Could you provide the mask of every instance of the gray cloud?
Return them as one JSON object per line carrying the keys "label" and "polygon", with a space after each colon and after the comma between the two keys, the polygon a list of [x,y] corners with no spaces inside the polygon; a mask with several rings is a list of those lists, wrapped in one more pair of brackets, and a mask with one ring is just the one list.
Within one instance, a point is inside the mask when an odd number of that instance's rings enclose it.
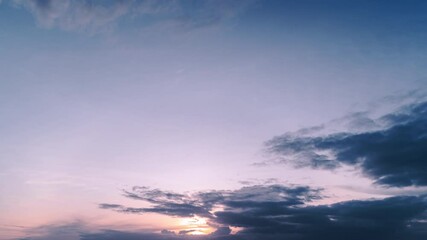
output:
{"label": "gray cloud", "polygon": [[[338,239],[422,239],[427,236],[420,226],[425,227],[425,224],[421,224],[420,219],[425,219],[425,211],[427,207],[426,199],[419,197],[394,197],[382,200],[354,201],[343,202],[331,205],[292,207],[282,206],[282,207],[266,204],[261,205],[256,208],[241,212],[224,211],[216,213],[217,221],[232,226],[237,226],[245,228],[238,234],[241,236],[250,236],[249,239],[257,239],[265,237],[272,239],[327,239],[329,240]],[[416,225],[417,227],[411,228]]]}
{"label": "gray cloud", "polygon": [[174,235],[177,234],[173,231],[167,230],[168,229],[163,229],[161,232],[161,234],[169,234]]}
{"label": "gray cloud", "polygon": [[421,102],[406,106],[393,113],[385,115],[377,120],[385,123],[386,128],[358,133],[346,132],[331,134],[324,136],[298,136],[291,134],[286,134],[275,138],[267,143],[269,150],[282,158],[286,163],[290,162],[299,167],[334,169],[344,165],[359,166],[365,175],[375,180],[376,184],[399,187],[410,186],[427,186],[427,102]]}
{"label": "gray cloud", "polygon": [[242,208],[240,209],[250,208],[265,201],[274,202],[279,202],[283,205],[300,205],[315,199],[319,198],[319,191],[305,187],[287,187],[279,185],[257,185],[253,186],[249,186],[233,191],[212,191],[198,192],[190,195],[184,194],[180,194],[168,191],[164,191],[157,189],[151,189],[147,187],[133,187],[131,191],[124,190],[123,192],[125,197],[146,202],[151,203],[152,207],[141,208],[127,207],[117,204],[111,204],[105,203],[99,204],[99,208],[104,209],[110,209],[118,212],[139,214],[148,213],[156,213],[178,217],[190,217],[199,216],[214,219],[212,210],[216,205],[221,205],[233,208]]}
{"label": "gray cloud", "polygon": [[168,234],[145,233],[141,232],[129,232],[110,230],[106,230],[101,232],[95,233],[85,233],[81,234],[79,239],[82,240],[114,240],[118,239],[123,240],[139,240],[143,239],[152,240],[160,240],[183,239],[182,237]]}
{"label": "gray cloud", "polygon": [[[303,186],[291,186],[275,185],[262,185],[248,186],[232,191],[214,191],[198,192],[190,195],[175,193],[142,187],[137,187],[132,190],[130,195],[126,192],[125,196],[134,199],[150,202],[157,213],[171,215],[171,211],[170,206],[175,207],[179,210],[183,209],[182,205],[190,205],[194,207],[186,207],[182,213],[172,215],[184,217],[198,215],[197,209],[201,208],[207,211],[210,224],[218,229],[210,235],[202,237],[202,239],[286,239],[295,240],[326,239],[330,240],[347,239],[405,239],[420,240],[427,237],[427,232],[422,230],[426,228],[427,212],[427,196],[399,196],[376,200],[359,200],[341,202],[330,205],[306,205],[312,200],[321,198],[320,191]],[[127,207],[113,205],[101,204],[100,208],[109,208],[116,211],[121,211]],[[238,233],[231,235],[230,227],[239,227],[243,229]],[[214,210],[216,206],[220,206],[222,210]],[[181,236],[191,232],[180,232]],[[172,202],[177,205],[168,205]]]}
{"label": "gray cloud", "polygon": [[79,221],[75,221],[71,223],[58,223],[47,225],[45,225],[33,228],[25,228],[24,233],[30,237],[21,238],[18,240],[55,240],[59,239],[68,240],[75,240],[80,238],[80,233],[87,231],[87,227],[83,222]]}
{"label": "gray cloud", "polygon": [[[112,239],[131,240],[141,239],[158,240],[250,240],[266,239],[271,240],[287,239],[292,240],[343,240],[377,239],[390,240],[400,239],[411,240],[421,240],[427,237],[427,195],[411,196],[398,196],[382,199],[358,200],[346,201],[328,205],[306,205],[312,200],[320,197],[319,191],[302,186],[261,185],[240,188],[234,191],[215,191],[197,192],[191,195],[175,193],[154,189],[137,187],[133,189],[145,189],[141,192],[134,193],[141,198],[131,198],[139,200],[150,202],[154,205],[151,209],[159,209],[167,205],[172,201],[181,209],[179,204],[194,205],[182,217],[198,213],[192,210],[204,205],[209,212],[209,223],[218,229],[211,234],[202,236],[188,235],[194,230],[190,229],[176,233],[166,230],[155,232],[128,232],[109,229],[93,232],[89,231],[80,225],[45,227],[45,234],[26,239],[63,239],[62,236],[75,237],[70,239],[93,240],[108,240]],[[127,207],[116,204],[101,204],[99,208],[116,210]],[[241,227],[241,231],[231,235],[231,227]],[[156,194],[145,199],[143,195],[145,191]],[[170,215],[168,211],[160,210],[157,213]],[[183,196],[184,200],[179,200],[177,196]],[[213,206],[222,206],[214,209]],[[169,198],[163,196],[174,196]]]}

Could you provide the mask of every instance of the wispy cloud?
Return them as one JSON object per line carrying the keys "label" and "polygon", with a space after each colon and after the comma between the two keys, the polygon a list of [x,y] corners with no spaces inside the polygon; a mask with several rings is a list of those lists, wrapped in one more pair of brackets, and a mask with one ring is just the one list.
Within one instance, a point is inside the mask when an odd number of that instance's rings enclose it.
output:
{"label": "wispy cloud", "polygon": [[98,206],[103,209],[111,209],[119,212],[130,213],[156,213],[178,217],[191,217],[198,216],[212,219],[216,218],[211,211],[216,207],[221,206],[246,209],[245,203],[249,207],[263,201],[279,202],[283,205],[300,205],[312,200],[319,198],[319,191],[305,187],[287,187],[280,185],[256,185],[254,186],[249,186],[233,191],[226,191],[218,190],[214,191],[198,192],[190,195],[186,194],[181,194],[144,187],[134,187],[131,192],[124,190],[124,196],[136,200],[141,200],[152,204],[152,207],[140,208],[125,207],[119,204],[112,204],[104,203]]}
{"label": "wispy cloud", "polygon": [[25,8],[34,15],[39,25],[48,28],[58,28],[71,31],[88,31],[92,32],[109,31],[113,29],[119,25],[121,21],[125,19],[138,25],[138,21],[146,21],[142,25],[150,25],[162,23],[167,23],[184,28],[196,28],[214,25],[234,18],[255,1],[251,0],[239,1],[226,1],[222,0],[212,1],[201,1],[191,0],[187,1],[177,0],[131,0],[109,1],[73,0],[56,1],[50,0],[31,0],[27,1],[19,0],[13,0],[14,5]]}
{"label": "wispy cloud", "polygon": [[82,232],[88,231],[88,228],[84,222],[80,221],[73,221],[75,222],[68,223],[44,225],[42,226],[31,228],[26,228],[25,232],[29,237],[21,238],[18,240],[53,240],[57,239],[72,240],[79,239]]}

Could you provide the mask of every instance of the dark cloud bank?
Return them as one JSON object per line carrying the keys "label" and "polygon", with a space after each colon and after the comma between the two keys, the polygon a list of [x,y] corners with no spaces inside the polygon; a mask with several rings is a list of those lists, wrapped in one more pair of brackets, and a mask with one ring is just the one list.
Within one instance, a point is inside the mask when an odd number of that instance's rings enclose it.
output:
{"label": "dark cloud bank", "polygon": [[[383,199],[357,200],[341,202],[329,205],[315,205],[309,203],[322,198],[321,190],[305,186],[287,186],[276,184],[259,184],[232,191],[216,190],[184,194],[143,187],[135,187],[130,190],[123,190],[124,197],[151,204],[149,207],[136,208],[110,203],[99,204],[99,208],[130,214],[156,213],[176,217],[191,217],[198,216],[208,219],[208,224],[217,230],[212,234],[204,236],[190,236],[191,230],[176,233],[165,229],[159,233],[135,233],[107,230],[95,233],[80,233],[79,238],[83,240],[110,240],[114,239],[133,240],[141,239],[154,240],[174,239],[261,240],[277,240],[281,239],[292,240],[358,240],[362,239],[373,240],[418,240],[427,239],[427,195],[409,196],[396,196]],[[312,136],[288,134],[275,138],[267,143],[271,151],[299,167],[322,168],[328,170],[338,168],[343,165],[356,166],[368,177],[381,186],[390,187],[427,186],[427,101],[407,106],[373,121],[380,122],[385,128],[363,132],[347,132],[331,134],[324,136]],[[241,231],[231,235],[231,227],[240,227]]]}
{"label": "dark cloud bank", "polygon": [[[280,239],[301,240],[322,239],[329,240],[392,239],[419,240],[427,238],[427,196],[400,196],[377,200],[361,200],[349,201],[328,205],[306,205],[312,201],[321,198],[321,192],[317,189],[312,189],[308,187],[275,185],[257,185],[242,188],[234,191],[208,191],[191,194],[182,194],[143,187],[135,187],[131,190],[123,192],[125,197],[151,203],[151,207],[143,208],[131,208],[116,204],[100,204],[99,208],[133,214],[157,213],[178,217],[205,216],[209,221],[209,225],[217,229],[214,233],[204,236],[190,236],[185,233],[191,233],[192,228],[185,232],[175,232],[164,230],[159,233],[126,232],[110,230],[93,233],[80,233],[79,238],[83,240],[111,240],[115,239],[132,240],[138,240],[142,239],[153,240],[180,239],[185,240],[189,239],[206,240],[210,239],[223,240],[269,239],[273,240]],[[235,234],[231,234],[230,227],[239,227],[244,229]],[[222,210],[214,210],[214,206],[222,206]]]}
{"label": "dark cloud bank", "polygon": [[366,176],[374,180],[376,184],[395,187],[416,186],[427,186],[427,102],[421,102],[404,107],[397,112],[386,115],[376,120],[387,124],[385,128],[380,130],[358,133],[337,133],[324,136],[304,137],[287,134],[271,140],[268,144],[271,151],[285,158],[285,162],[291,162],[301,167],[335,169],[343,165],[358,166]]}
{"label": "dark cloud bank", "polygon": [[[131,191],[123,191],[126,197],[153,203],[151,208],[129,208],[124,206],[111,204],[100,204],[101,208],[128,213],[141,213],[153,212],[178,217],[204,216],[209,219],[209,224],[218,229],[214,234],[197,238],[204,239],[298,239],[304,240],[313,239],[399,239],[423,239],[427,237],[427,224],[423,221],[427,220],[427,196],[400,196],[377,200],[351,201],[343,202],[330,205],[306,205],[312,201],[321,198],[321,192],[317,189],[312,189],[308,187],[294,186],[290,187],[279,185],[259,185],[246,187],[233,191],[215,191],[199,192],[192,195],[181,194],[142,187],[136,187]],[[82,239],[114,239],[113,234],[122,234],[115,231],[82,236]],[[157,235],[155,239],[192,239],[188,236],[169,236]],[[232,236],[228,227],[239,227],[244,229]],[[223,210],[213,211],[214,206],[222,206]],[[136,234],[134,238],[128,239],[138,239]]]}

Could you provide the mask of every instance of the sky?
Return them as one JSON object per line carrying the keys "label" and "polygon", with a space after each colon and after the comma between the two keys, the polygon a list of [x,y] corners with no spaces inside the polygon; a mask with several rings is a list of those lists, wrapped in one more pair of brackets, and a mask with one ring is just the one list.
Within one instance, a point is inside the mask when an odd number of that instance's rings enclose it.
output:
{"label": "sky", "polygon": [[0,0],[0,240],[109,240],[113,239],[134,240],[279,240],[397,239],[420,240],[427,237],[427,1],[363,0],[116,0]]}

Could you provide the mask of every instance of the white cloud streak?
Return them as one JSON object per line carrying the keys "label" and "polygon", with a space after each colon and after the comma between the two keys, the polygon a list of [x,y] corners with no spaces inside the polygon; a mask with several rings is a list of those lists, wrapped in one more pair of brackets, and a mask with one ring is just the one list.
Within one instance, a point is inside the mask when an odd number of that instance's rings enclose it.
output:
{"label": "white cloud streak", "polygon": [[152,0],[131,0],[109,1],[73,0],[54,1],[52,0],[14,0],[13,4],[18,7],[22,7],[32,13],[41,27],[50,28],[58,28],[69,31],[82,31],[99,32],[110,31],[115,28],[121,19],[130,19],[135,22],[140,17],[150,17],[150,24],[156,24],[160,22],[175,22],[174,26],[179,26],[187,28],[196,28],[213,25],[234,18],[255,1],[251,0],[241,1],[226,1],[222,0],[212,1],[206,1]]}

